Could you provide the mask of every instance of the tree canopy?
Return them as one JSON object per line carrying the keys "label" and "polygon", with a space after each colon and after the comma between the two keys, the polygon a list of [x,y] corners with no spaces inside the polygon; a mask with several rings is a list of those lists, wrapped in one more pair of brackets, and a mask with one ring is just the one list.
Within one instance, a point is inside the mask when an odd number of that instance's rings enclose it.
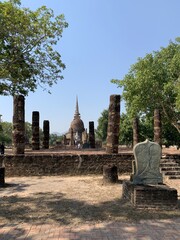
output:
{"label": "tree canopy", "polygon": [[150,114],[152,117],[154,109],[158,109],[161,110],[163,116],[162,117],[163,121],[170,122],[180,133],[180,126],[178,122],[180,118],[180,46],[178,38],[176,42],[170,42],[168,46],[160,49],[160,51],[155,51],[152,53],[148,54],[143,58],[139,58],[135,64],[131,66],[130,70],[125,76],[122,80],[112,80],[112,82],[123,88],[123,97],[126,103],[127,112],[132,118],[137,115]]}
{"label": "tree canopy", "polygon": [[101,114],[101,115],[98,120],[98,125],[96,131],[97,138],[103,141],[104,143],[106,140],[107,136],[108,120],[108,109],[105,109]]}
{"label": "tree canopy", "polygon": [[[122,113],[120,117],[120,123],[119,144],[122,145],[127,145],[132,146],[133,144],[133,126],[131,116],[126,113]],[[139,130],[138,137],[140,142],[145,140],[148,139],[153,142],[154,134],[154,123],[153,116],[147,115],[143,115],[139,120]],[[162,132],[162,144],[167,146],[174,145],[180,146],[179,139],[179,134],[175,128],[173,128],[169,122],[165,122],[163,125]],[[98,124],[96,132],[97,137],[102,141],[105,142],[106,140],[107,135],[108,119],[108,109],[105,109],[101,114],[98,120]]]}
{"label": "tree canopy", "polygon": [[34,11],[27,8],[21,8],[21,0],[11,0],[7,1],[0,1],[0,95],[11,95],[18,94],[27,95],[29,91],[35,91],[39,85],[45,89],[50,87],[59,80],[63,78],[62,71],[66,66],[62,62],[60,53],[55,50],[55,46],[62,36],[63,29],[69,25],[65,21],[63,14],[54,17],[53,9],[49,9],[44,6]]}

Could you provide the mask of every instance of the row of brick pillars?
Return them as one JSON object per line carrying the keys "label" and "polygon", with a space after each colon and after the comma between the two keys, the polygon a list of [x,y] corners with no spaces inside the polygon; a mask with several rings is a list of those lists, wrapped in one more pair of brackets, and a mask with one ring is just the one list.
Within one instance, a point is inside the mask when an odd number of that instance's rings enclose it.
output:
{"label": "row of brick pillars", "polygon": [[[162,135],[161,137],[162,132],[161,121],[161,116],[160,111],[159,109],[155,109],[154,112],[154,142],[158,143],[161,147],[162,143]],[[136,118],[134,118],[133,123],[133,146],[135,146],[139,141],[139,120],[136,116]]]}
{"label": "row of brick pillars", "polygon": [[[13,153],[16,154],[24,154],[25,146],[25,100],[24,96],[20,95],[16,95],[13,99],[13,129],[12,133],[13,137]],[[39,130],[39,112],[35,110],[32,114],[32,149],[34,150],[38,150],[40,149]],[[49,122],[48,120],[44,120],[43,125],[43,135],[44,133],[43,140],[43,148],[47,149],[48,147],[49,149]]]}
{"label": "row of brick pillars", "polygon": [[[106,148],[106,152],[109,153],[118,153],[119,136],[120,124],[120,102],[121,96],[119,95],[111,95],[110,98],[109,108],[107,137]],[[154,112],[154,142],[156,142],[161,145],[161,118],[159,109],[155,109]],[[133,146],[136,145],[139,141],[139,121],[137,117],[133,119]]]}
{"label": "row of brick pillars", "polygon": [[[13,126],[13,146],[14,154],[24,154],[25,144],[25,101],[24,96],[20,95],[14,96]],[[106,147],[106,153],[118,153],[119,132],[120,126],[120,103],[121,95],[111,95],[110,98],[109,110],[108,121],[107,140]],[[32,150],[40,150],[39,133],[39,112],[34,111],[32,115]],[[154,141],[161,144],[161,126],[160,111],[157,109],[155,109],[154,114]],[[44,119],[43,128],[44,135],[43,144],[43,148],[49,148],[49,121]],[[89,122],[89,140],[91,148],[95,148],[94,122]],[[133,146],[138,142],[138,131],[139,133],[138,124],[138,120],[136,117],[133,122]]]}

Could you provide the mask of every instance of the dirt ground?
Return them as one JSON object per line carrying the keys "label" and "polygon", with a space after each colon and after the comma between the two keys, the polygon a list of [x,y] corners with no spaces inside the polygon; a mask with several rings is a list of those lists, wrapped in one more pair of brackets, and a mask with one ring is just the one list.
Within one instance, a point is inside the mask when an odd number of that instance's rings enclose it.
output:
{"label": "dirt ground", "polygon": [[140,210],[133,208],[126,200],[121,199],[122,193],[122,181],[130,177],[126,175],[121,175],[117,184],[103,185],[102,176],[74,176],[31,177],[20,177],[6,178],[6,185],[4,188],[0,188],[0,223],[2,224],[26,222],[41,223],[57,223],[63,225],[77,225],[86,223],[91,224],[107,221],[113,221],[130,222],[138,221],[142,219],[162,219],[180,217],[180,180],[173,180],[168,183],[171,187],[175,187],[178,191],[178,209],[169,211],[161,210]]}

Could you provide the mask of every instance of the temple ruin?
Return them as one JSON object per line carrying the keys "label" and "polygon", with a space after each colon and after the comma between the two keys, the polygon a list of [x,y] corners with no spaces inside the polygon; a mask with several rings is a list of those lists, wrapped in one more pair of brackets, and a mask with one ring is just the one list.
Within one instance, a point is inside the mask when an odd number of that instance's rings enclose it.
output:
{"label": "temple ruin", "polygon": [[74,118],[71,123],[70,126],[69,131],[65,134],[66,144],[66,145],[75,146],[73,145],[78,146],[78,144],[83,144],[87,142],[87,131],[85,130],[83,121],[81,119],[79,111],[78,99],[76,96],[76,106],[75,111]]}

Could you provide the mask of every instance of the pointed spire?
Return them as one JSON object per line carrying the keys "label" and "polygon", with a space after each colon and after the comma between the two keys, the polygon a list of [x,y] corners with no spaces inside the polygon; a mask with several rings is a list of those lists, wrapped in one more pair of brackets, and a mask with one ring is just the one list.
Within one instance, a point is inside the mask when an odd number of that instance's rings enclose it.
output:
{"label": "pointed spire", "polygon": [[76,95],[76,107],[74,117],[79,117],[80,116],[78,102],[78,97]]}

